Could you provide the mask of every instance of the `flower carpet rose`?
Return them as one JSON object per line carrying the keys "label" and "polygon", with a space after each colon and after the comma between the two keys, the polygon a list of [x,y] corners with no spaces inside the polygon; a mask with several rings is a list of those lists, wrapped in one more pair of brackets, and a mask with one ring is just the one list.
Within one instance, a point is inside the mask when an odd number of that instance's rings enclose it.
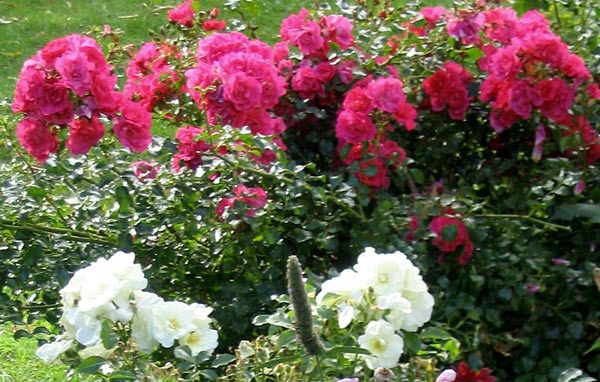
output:
{"label": "flower carpet rose", "polygon": [[365,356],[366,363],[369,368],[374,369],[381,367],[396,367],[399,358],[403,351],[404,345],[402,338],[396,334],[392,325],[383,319],[378,321],[372,321],[368,323],[364,334],[358,338],[358,343],[364,348],[371,352],[372,356]]}
{"label": "flower carpet rose", "polygon": [[190,349],[192,358],[202,352],[211,355],[218,343],[218,332],[211,328],[212,320],[209,316],[213,309],[201,304],[187,304],[176,301],[165,301],[155,294],[143,291],[148,283],[139,264],[134,263],[134,253],[117,252],[108,259],[101,258],[87,267],[77,271],[66,286],[60,290],[63,313],[60,321],[65,330],[55,341],[41,346],[36,353],[44,362],[52,362],[69,350],[77,350],[83,359],[87,355],[103,354],[108,358],[113,353],[113,349],[106,349],[102,338],[103,326],[107,321],[111,326],[118,323],[125,326],[134,346],[134,350],[150,354],[160,345],[167,348],[173,347],[175,342]]}
{"label": "flower carpet rose", "polygon": [[[600,95],[596,77],[575,50],[552,31],[550,21],[539,11],[519,12],[490,1],[414,10],[389,7],[389,2],[357,2],[355,11],[340,10],[345,16],[304,9],[283,19],[279,39],[273,46],[255,38],[253,26],[218,20],[218,10],[201,11],[198,1],[187,0],[167,14],[170,23],[157,40],[142,45],[127,66],[124,92],[117,91],[117,76],[92,38],[74,35],[53,41],[24,63],[11,108],[24,116],[16,126],[16,138],[38,163],[56,158],[38,169],[50,177],[64,168],[75,170],[70,189],[80,192],[79,175],[96,172],[112,158],[114,169],[89,187],[125,190],[132,201],[126,205],[108,196],[100,201],[101,217],[91,216],[88,225],[106,224],[92,237],[136,248],[150,242],[144,259],[152,263],[152,286],[187,298],[204,295],[235,316],[217,311],[226,321],[227,340],[250,331],[240,317],[271,304],[280,281],[275,272],[284,252],[296,251],[321,271],[356,263],[322,284],[311,313],[325,338],[323,351],[325,373],[350,376],[381,367],[392,368],[407,380],[412,369],[426,370],[423,379],[434,380],[435,363],[468,360],[475,366],[488,359],[502,379],[502,367],[522,370],[544,358],[546,363],[571,337],[573,360],[593,335],[586,320],[556,309],[573,321],[568,330],[555,332],[556,312],[543,310],[562,294],[539,274],[560,275],[581,271],[576,250],[565,250],[561,265],[552,251],[563,243],[592,239],[595,176],[600,147],[594,108]],[[190,362],[212,354],[218,345],[218,332],[212,328],[211,307],[166,300],[143,290],[148,283],[131,254],[100,260],[77,272],[61,292],[63,334],[37,351],[45,361],[99,355],[111,362],[125,346],[139,357],[166,356],[165,347],[174,348],[174,357]],[[233,362],[218,367],[227,374],[240,365],[278,380],[311,374],[312,360],[291,356],[297,345],[290,336],[289,317],[283,313],[269,317],[269,335],[258,339]],[[155,140],[151,154],[158,162],[134,159],[123,167],[121,155],[107,150],[109,141],[86,158],[65,160],[60,151],[65,148],[73,155],[86,155],[108,133],[136,156],[151,145],[152,113],[170,135]],[[464,362],[440,374],[438,381],[494,381],[490,368],[475,372]],[[84,209],[57,202],[66,227],[82,226],[69,219],[95,213],[85,198]],[[561,225],[572,202],[584,212],[577,224]],[[553,338],[541,337],[534,317],[543,317]],[[596,244],[585,245],[586,261],[593,265]],[[440,320],[421,338],[419,332],[434,316]],[[530,343],[545,347],[548,357],[528,350]],[[536,248],[535,256],[525,256],[523,248]],[[374,247],[403,251],[377,253]],[[112,347],[112,334],[124,337]],[[42,193],[27,185],[32,198]],[[583,283],[572,288],[584,296]],[[510,328],[514,322],[523,325],[519,332]],[[571,287],[578,277],[562,280]],[[232,288],[221,287],[222,280],[233,283]],[[366,249],[354,259],[357,246]]]}
{"label": "flower carpet rose", "polygon": [[[103,137],[105,130],[103,124],[99,120],[100,116],[114,118],[115,125],[113,129],[125,146],[135,151],[143,151],[149,146],[151,118],[149,112],[139,113],[133,120],[129,120],[135,107],[129,103],[122,103],[123,96],[115,90],[116,78],[96,41],[90,38],[77,35],[71,35],[53,41],[39,51],[23,65],[16,88],[12,110],[25,115],[23,126],[18,134],[19,140],[32,156],[40,162],[46,161],[49,155],[58,151],[58,129],[69,129],[69,138],[65,146],[75,155],[85,154]],[[31,128],[34,119],[36,129]],[[32,146],[33,140],[39,140],[36,144]]]}
{"label": "flower carpet rose", "polygon": [[193,0],[187,0],[168,12],[168,20],[173,23],[179,24],[185,27],[189,28],[193,26],[195,21],[196,13],[193,7]]}
{"label": "flower carpet rose", "polygon": [[454,253],[460,245],[462,249],[456,260],[459,264],[464,265],[470,260],[474,249],[474,244],[470,241],[468,232],[462,220],[453,217],[443,216],[439,216],[431,220],[430,229],[436,236],[432,243],[436,246],[443,252],[438,258],[438,262],[442,262],[444,254],[449,253]]}
{"label": "flower carpet rose", "polygon": [[372,369],[379,367],[395,367],[404,348],[401,331],[416,331],[430,320],[434,304],[434,300],[421,276],[419,271],[402,252],[379,254],[372,248],[368,247],[359,256],[356,265],[351,269],[346,269],[338,276],[324,282],[316,298],[318,305],[333,305],[338,313],[338,323],[340,328],[359,325],[354,319],[365,314],[369,321],[364,333],[358,340],[360,346],[370,351],[373,355],[365,358],[368,367]]}

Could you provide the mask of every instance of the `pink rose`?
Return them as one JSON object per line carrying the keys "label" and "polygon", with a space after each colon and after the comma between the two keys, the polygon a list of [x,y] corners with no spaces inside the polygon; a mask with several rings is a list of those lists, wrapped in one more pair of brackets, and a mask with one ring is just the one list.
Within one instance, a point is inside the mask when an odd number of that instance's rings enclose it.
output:
{"label": "pink rose", "polygon": [[416,125],[417,112],[413,106],[408,103],[404,103],[393,115],[394,119],[399,123],[402,124],[407,131],[411,131],[415,129]]}
{"label": "pink rose", "polygon": [[224,198],[218,203],[216,211],[219,216],[221,217],[227,208],[231,208],[234,207],[236,203],[241,203],[246,205],[249,207],[246,212],[246,217],[251,217],[256,214],[256,210],[265,206],[267,201],[267,195],[264,189],[260,187],[251,187],[249,188],[244,185],[238,185],[233,188],[234,197],[228,198]]}
{"label": "pink rose", "polygon": [[[432,219],[430,223],[430,231],[436,235],[432,243],[445,253],[452,253],[456,251],[459,246],[463,246],[462,252],[456,260],[459,264],[464,265],[468,262],[472,255],[474,249],[473,245],[470,241],[468,232],[462,220],[455,218],[444,216],[439,216]],[[443,255],[439,255],[438,262],[443,261]]]}
{"label": "pink rose", "polygon": [[25,118],[17,125],[16,132],[17,137],[22,146],[40,163],[46,161],[50,153],[54,153],[58,152],[58,140],[56,136],[47,126],[37,119]]}
{"label": "pink rose", "polygon": [[348,110],[344,110],[339,113],[336,122],[336,137],[342,141],[342,143],[347,143],[356,144],[374,139],[377,133],[377,129],[370,118],[367,114],[354,112]]}
{"label": "pink rose", "polygon": [[381,159],[373,158],[368,160],[360,162],[360,166],[359,170],[355,175],[360,182],[373,188],[389,188],[389,179],[387,175],[388,171],[387,167]]}
{"label": "pink rose", "polygon": [[41,91],[37,90],[43,88],[45,80],[44,73],[41,69],[42,63],[34,59],[30,59],[25,62],[21,70],[17,83],[13,102],[11,106],[13,112],[23,112],[25,113],[38,112],[37,100],[37,96]]}
{"label": "pink rose", "polygon": [[132,167],[134,174],[138,180],[143,181],[149,179],[155,179],[158,172],[158,165],[153,159],[151,162],[143,161],[137,161],[132,163]]}
{"label": "pink rose", "polygon": [[323,47],[324,41],[321,35],[321,31],[319,25],[313,20],[308,21],[306,20],[309,15],[308,11],[303,7],[298,14],[292,14],[282,21],[280,29],[280,34],[283,41],[288,41],[293,45],[298,47],[303,54],[308,56],[317,52]]}
{"label": "pink rose", "polygon": [[100,76],[100,75],[94,76],[91,93],[95,107],[98,111],[108,116],[112,116],[120,108],[123,101],[123,95],[115,90],[116,78],[111,75]]}
{"label": "pink rose", "polygon": [[435,382],[454,382],[456,379],[457,375],[455,371],[451,369],[446,369],[437,377]]}
{"label": "pink rose", "polygon": [[298,92],[301,97],[305,99],[310,99],[314,98],[317,94],[321,95],[324,94],[324,84],[319,80],[317,75],[312,67],[308,66],[304,66],[299,68],[292,79],[292,89]]}
{"label": "pink rose", "polygon": [[437,21],[438,21],[445,15],[446,11],[444,7],[438,6],[434,6],[436,7],[426,7],[422,8],[420,12],[424,19],[430,26],[434,26]]}
{"label": "pink rose", "polygon": [[223,94],[226,99],[232,102],[235,108],[239,111],[246,111],[260,106],[262,95],[262,87],[256,78],[251,77],[241,72],[237,72],[227,77],[223,89]]}
{"label": "pink rose", "polygon": [[540,106],[540,110],[545,117],[552,119],[556,121],[566,118],[569,114],[569,110],[574,100],[575,92],[564,80],[557,78],[551,78],[539,82],[536,88],[540,95],[543,101]]}
{"label": "pink rose", "polygon": [[395,113],[406,101],[406,97],[403,90],[403,84],[399,79],[393,78],[385,78],[381,77],[369,83],[366,89],[366,95],[371,99],[374,106],[380,110],[390,113]]}
{"label": "pink rose", "polygon": [[122,144],[126,147],[136,152],[142,152],[147,149],[151,142],[151,114],[139,104],[128,101],[122,105],[121,115],[117,116],[113,119],[113,130]]}
{"label": "pink rose", "polygon": [[352,33],[353,25],[346,17],[337,15],[329,15],[321,18],[321,23],[323,26],[323,32],[326,39],[335,43],[341,50],[345,50],[354,44],[354,41]]}
{"label": "pink rose", "polygon": [[54,67],[55,60],[64,54],[68,50],[73,49],[68,38],[61,38],[52,41],[39,51],[39,55],[48,67]]}
{"label": "pink rose", "polygon": [[42,116],[48,123],[60,125],[68,124],[73,119],[73,105],[69,99],[68,89],[63,82],[54,79],[52,80],[47,80],[42,87],[37,89],[38,93],[36,95],[37,105]]}
{"label": "pink rose", "polygon": [[92,72],[94,69],[94,65],[87,60],[87,56],[80,52],[74,51],[65,54],[56,60],[55,66],[58,73],[59,73],[67,87],[69,87],[77,96],[82,97],[89,91],[92,85]]}
{"label": "pink rose", "polygon": [[168,20],[173,23],[176,23],[189,28],[194,25],[195,12],[192,5],[193,0],[187,0],[168,12]]}
{"label": "pink rose", "polygon": [[209,31],[217,31],[222,30],[226,28],[226,22],[223,20],[218,20],[210,19],[202,22],[202,26],[204,30]]}
{"label": "pink rose", "polygon": [[346,93],[343,103],[343,107],[344,109],[356,112],[361,112],[366,114],[370,113],[373,109],[373,104],[371,100],[367,95],[364,88],[358,87],[354,87]]}
{"label": "pink rose", "polygon": [[100,121],[98,115],[94,114],[90,120],[84,117],[76,118],[70,123],[69,137],[66,142],[67,147],[73,155],[77,155],[86,154],[104,135],[105,131],[105,127]]}

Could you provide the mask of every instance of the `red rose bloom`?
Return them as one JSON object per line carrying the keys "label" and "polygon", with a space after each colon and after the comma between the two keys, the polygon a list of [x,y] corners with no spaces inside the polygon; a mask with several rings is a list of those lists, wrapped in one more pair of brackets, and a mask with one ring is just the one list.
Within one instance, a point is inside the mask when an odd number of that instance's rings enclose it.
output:
{"label": "red rose bloom", "polygon": [[465,362],[460,362],[459,367],[454,369],[457,374],[456,378],[454,382],[495,382],[496,378],[490,374],[493,372],[487,368],[483,368],[476,372],[471,369]]}

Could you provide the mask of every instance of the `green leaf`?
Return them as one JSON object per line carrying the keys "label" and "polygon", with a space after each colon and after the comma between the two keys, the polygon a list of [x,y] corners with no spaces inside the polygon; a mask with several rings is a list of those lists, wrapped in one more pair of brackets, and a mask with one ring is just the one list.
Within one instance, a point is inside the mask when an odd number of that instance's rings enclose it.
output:
{"label": "green leaf", "polygon": [[137,378],[135,374],[129,371],[121,370],[115,372],[110,374],[109,379],[110,380],[116,380],[114,381],[121,380],[136,380],[136,377]]}
{"label": "green leaf", "polygon": [[128,191],[125,187],[121,186],[117,186],[115,190],[116,199],[119,204],[119,212],[122,213],[128,212],[128,211],[130,207],[133,203],[133,201]]}
{"label": "green leaf", "polygon": [[583,374],[581,370],[575,368],[571,368],[564,371],[559,375],[558,382],[566,382],[575,381],[576,379],[577,378]]}
{"label": "green leaf", "polygon": [[25,330],[19,329],[21,330],[17,330],[13,335],[14,340],[18,340],[21,338],[31,338],[32,336],[33,335],[29,332]]}
{"label": "green leaf", "polygon": [[106,349],[110,349],[114,347],[117,343],[119,339],[117,335],[113,329],[110,320],[104,320],[102,324],[101,335],[102,344]]}
{"label": "green leaf", "polygon": [[76,371],[86,374],[93,374],[97,372],[100,368],[100,367],[106,363],[106,361],[104,358],[97,356],[93,356],[84,360],[77,366]]}
{"label": "green leaf", "polygon": [[419,352],[421,350],[422,346],[422,342],[420,339],[418,334],[410,332],[406,332],[403,336],[405,346],[407,349],[411,354],[415,354]]}
{"label": "green leaf", "polygon": [[423,172],[418,169],[414,168],[411,168],[409,171],[412,178],[416,184],[423,184],[425,180],[425,176]]}
{"label": "green leaf", "polygon": [[236,358],[234,355],[230,354],[218,354],[215,358],[211,365],[211,367],[217,368],[223,366],[227,365],[235,360]]}
{"label": "green leaf", "polygon": [[433,328],[428,328],[421,332],[420,337],[423,339],[430,339],[435,340],[442,339],[450,339],[454,337],[445,330],[440,328],[432,327]]}
{"label": "green leaf", "polygon": [[598,337],[594,343],[584,354],[585,355],[587,355],[589,353],[597,350],[600,349],[600,337]]}
{"label": "green leaf", "polygon": [[33,186],[27,188],[26,191],[29,196],[36,197],[45,197],[47,193],[44,189],[37,187],[33,187]]}
{"label": "green leaf", "polygon": [[331,349],[326,352],[327,356],[332,358],[338,356],[336,355],[345,354],[357,354],[370,355],[371,353],[367,350],[363,348],[359,347],[347,346],[339,346]]}

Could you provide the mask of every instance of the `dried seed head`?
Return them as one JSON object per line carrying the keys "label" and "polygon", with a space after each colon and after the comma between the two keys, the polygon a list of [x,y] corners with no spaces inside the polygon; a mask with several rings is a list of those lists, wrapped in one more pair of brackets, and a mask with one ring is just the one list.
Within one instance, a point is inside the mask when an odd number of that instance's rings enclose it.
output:
{"label": "dried seed head", "polygon": [[291,256],[288,258],[287,267],[288,291],[292,305],[293,310],[295,314],[295,322],[296,334],[309,355],[318,355],[321,351],[323,347],[316,334],[313,327],[312,314],[312,310],[306,292],[304,283],[302,277],[302,272],[300,264],[296,256]]}

